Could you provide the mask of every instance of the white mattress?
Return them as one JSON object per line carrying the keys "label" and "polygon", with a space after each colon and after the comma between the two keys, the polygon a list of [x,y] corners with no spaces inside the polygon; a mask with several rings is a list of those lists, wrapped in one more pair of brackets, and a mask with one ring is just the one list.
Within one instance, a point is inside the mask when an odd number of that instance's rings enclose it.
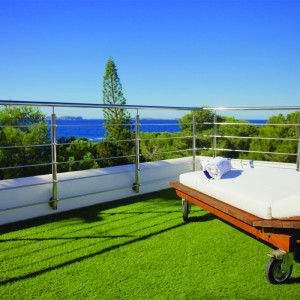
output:
{"label": "white mattress", "polygon": [[280,218],[284,218],[300,216],[300,173],[295,170],[268,168],[254,168],[242,170],[232,170],[226,174],[219,180],[210,180],[204,175],[203,171],[199,171],[181,174],[180,177],[180,182],[185,185],[208,195],[233,206],[257,216],[265,219]]}

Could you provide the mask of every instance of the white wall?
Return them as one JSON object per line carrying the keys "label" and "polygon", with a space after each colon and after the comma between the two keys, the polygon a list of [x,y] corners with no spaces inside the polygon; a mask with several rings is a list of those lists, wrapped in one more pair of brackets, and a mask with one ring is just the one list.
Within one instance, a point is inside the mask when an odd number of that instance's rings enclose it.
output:
{"label": "white wall", "polygon": [[[181,173],[189,172],[193,170],[193,162],[192,157],[166,160],[141,164],[140,179],[141,186],[139,194],[133,191],[132,187],[135,181],[135,165],[129,165],[73,172],[63,173],[58,174],[58,209],[54,210],[47,204],[52,196],[52,190],[51,175],[46,175],[6,180],[0,181],[0,210],[37,203],[44,202],[43,204],[29,206],[0,212],[0,225],[36,217],[60,212],[100,203],[165,189],[168,188],[168,181],[177,181]],[[236,159],[231,161],[233,168],[239,169],[255,167],[296,168],[295,164],[264,162]],[[203,156],[196,158],[196,170],[201,170],[204,165],[212,158]],[[22,187],[33,184],[40,184],[34,186]],[[66,199],[70,197],[74,198]]]}
{"label": "white wall", "polygon": [[[44,202],[43,204],[36,205],[10,210],[0,212],[0,225],[36,217],[60,212],[91,205],[146,193],[163,189],[168,188],[168,181],[176,181],[181,173],[192,171],[193,167],[192,157],[174,159],[140,164],[140,192],[138,194],[131,188],[135,182],[135,165],[129,165],[73,172],[62,173],[58,174],[58,209],[54,210],[47,204],[52,196],[52,190],[51,175],[46,175],[6,180],[0,181],[0,210],[10,208]],[[200,168],[200,160],[197,158],[197,168]],[[27,185],[40,184],[35,186],[21,187]],[[98,176],[89,178],[89,176]],[[72,179],[71,181],[63,181]],[[66,199],[70,197],[74,198]]]}

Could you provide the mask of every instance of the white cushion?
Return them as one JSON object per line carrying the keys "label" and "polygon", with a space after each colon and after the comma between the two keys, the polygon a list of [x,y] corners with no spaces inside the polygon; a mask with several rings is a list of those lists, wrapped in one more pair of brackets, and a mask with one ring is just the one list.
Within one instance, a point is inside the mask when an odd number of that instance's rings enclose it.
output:
{"label": "white cushion", "polygon": [[233,206],[257,216],[266,219],[291,217],[300,215],[300,201],[295,200],[300,198],[300,173],[295,170],[286,169],[264,168],[253,168],[242,170],[232,170],[226,174],[219,180],[209,180],[202,171],[186,173],[180,175],[180,182],[185,185],[208,195]]}
{"label": "white cushion", "polygon": [[281,199],[275,202],[272,206],[272,214],[273,218],[287,218],[291,217],[300,216],[300,194],[296,195],[292,195]]}

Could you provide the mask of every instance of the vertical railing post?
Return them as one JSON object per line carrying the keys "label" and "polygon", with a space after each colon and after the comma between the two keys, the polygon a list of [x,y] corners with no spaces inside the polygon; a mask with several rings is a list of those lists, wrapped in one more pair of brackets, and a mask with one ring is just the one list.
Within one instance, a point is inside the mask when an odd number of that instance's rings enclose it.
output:
{"label": "vertical railing post", "polygon": [[52,198],[51,198],[49,203],[52,208],[56,210],[57,208],[57,178],[56,149],[56,116],[54,112],[54,106],[53,108],[53,112],[51,116],[51,144],[52,164],[52,179],[53,185],[52,194]]}
{"label": "vertical railing post", "polygon": [[197,170],[196,169],[196,120],[195,109],[193,112],[193,171]]}
{"label": "vertical railing post", "polygon": [[298,142],[297,155],[296,170],[299,171],[300,159],[300,114],[298,117]]}
{"label": "vertical railing post", "polygon": [[217,141],[216,134],[216,130],[217,124],[216,126],[217,118],[216,112],[215,110],[213,121],[213,127],[214,125],[213,130],[213,157],[216,157],[216,147]]}
{"label": "vertical railing post", "polygon": [[136,193],[139,193],[139,186],[140,181],[139,179],[140,165],[140,161],[139,138],[139,118],[138,109],[137,112],[135,122],[135,129],[136,127],[135,134],[135,145],[136,155],[135,153],[136,159],[135,163],[136,171],[136,179],[135,186],[134,191],[135,189]]}

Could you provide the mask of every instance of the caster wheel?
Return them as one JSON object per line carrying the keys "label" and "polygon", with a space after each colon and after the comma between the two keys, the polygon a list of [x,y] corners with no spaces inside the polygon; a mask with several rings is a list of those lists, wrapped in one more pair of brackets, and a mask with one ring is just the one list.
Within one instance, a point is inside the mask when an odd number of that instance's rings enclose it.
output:
{"label": "caster wheel", "polygon": [[293,266],[294,265],[291,265],[288,272],[282,270],[282,268],[283,260],[279,260],[275,258],[271,258],[267,264],[265,274],[268,281],[272,284],[281,284],[288,280],[290,277],[292,272]]}
{"label": "caster wheel", "polygon": [[182,202],[182,206],[183,220],[186,222],[188,222],[188,216],[190,212],[191,207],[191,203],[190,202],[183,199]]}

